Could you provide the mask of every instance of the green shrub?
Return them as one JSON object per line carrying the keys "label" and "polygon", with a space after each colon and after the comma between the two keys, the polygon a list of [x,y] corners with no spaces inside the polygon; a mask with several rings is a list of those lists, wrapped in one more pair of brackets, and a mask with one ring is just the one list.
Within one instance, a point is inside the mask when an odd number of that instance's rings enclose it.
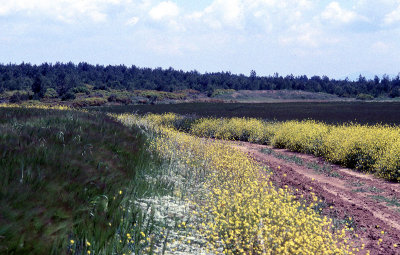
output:
{"label": "green shrub", "polygon": [[89,89],[85,86],[80,86],[73,89],[74,94],[75,93],[84,93],[88,95],[90,94],[90,93]]}
{"label": "green shrub", "polygon": [[61,98],[63,101],[72,100],[76,98],[75,92],[74,94],[72,91],[69,91],[67,92],[61,96]]}
{"label": "green shrub", "polygon": [[47,89],[44,95],[44,98],[57,98],[58,96],[58,94],[55,89],[51,88],[47,88]]}
{"label": "green shrub", "polygon": [[135,90],[134,93],[138,96],[147,98],[153,101],[168,99],[175,100],[179,100],[186,99],[187,95],[186,93],[180,92],[170,92],[151,90]]}
{"label": "green shrub", "polygon": [[23,93],[18,92],[14,93],[10,98],[9,101],[12,103],[19,103],[23,101],[29,100],[30,99],[30,95],[27,93]]}

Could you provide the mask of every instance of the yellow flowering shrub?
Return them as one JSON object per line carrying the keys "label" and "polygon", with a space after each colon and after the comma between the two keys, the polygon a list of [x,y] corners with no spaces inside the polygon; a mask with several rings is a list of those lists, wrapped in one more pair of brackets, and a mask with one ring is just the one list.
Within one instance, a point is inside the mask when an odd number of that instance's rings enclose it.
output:
{"label": "yellow flowering shrub", "polygon": [[166,113],[161,115],[155,114],[149,114],[145,116],[143,120],[149,123],[152,123],[153,125],[167,127],[174,127],[174,124],[180,120],[184,119],[182,118],[184,117],[173,113]]}
{"label": "yellow flowering shrub", "polygon": [[[391,142],[387,149],[382,152],[382,156],[379,158],[375,164],[375,168],[377,172],[378,175],[384,178],[391,180],[396,180],[400,182],[400,137],[396,137],[396,139]],[[397,131],[398,135],[399,131]]]}
{"label": "yellow flowering shrub", "polygon": [[261,120],[246,118],[216,119],[205,118],[197,121],[191,127],[190,132],[196,136],[207,137],[230,140],[237,140],[246,141],[263,144],[270,144],[278,148],[285,148],[294,151],[312,154],[318,156],[323,156],[329,161],[362,171],[374,173],[383,178],[400,181],[400,128],[396,126],[378,125],[373,126],[356,124],[330,125],[312,120],[302,121],[289,121],[277,123],[265,122]]}
{"label": "yellow flowering shrub", "polygon": [[234,140],[247,141],[255,143],[264,144],[269,144],[275,132],[278,127],[278,123],[269,123],[253,118],[235,118],[225,119],[203,118],[198,121],[191,126],[190,132],[197,136],[215,138],[219,139]]}
{"label": "yellow flowering shrub", "polygon": [[330,130],[330,126],[310,120],[308,121],[291,121],[283,122],[280,127],[275,134],[272,140],[272,145],[278,148],[286,148],[290,150],[306,153],[313,154],[319,156],[323,155],[323,147],[324,139]]}
{"label": "yellow flowering shrub", "polygon": [[376,164],[378,160],[382,158],[383,155],[388,148],[388,146],[399,138],[399,129],[391,127],[378,125],[374,126],[368,126],[356,124],[346,125],[332,127],[331,132],[324,137],[324,156],[331,161],[340,164],[363,171],[372,172],[376,172],[380,168]]}
{"label": "yellow flowering shrub", "polygon": [[[332,232],[330,219],[320,217],[312,208],[300,203],[288,190],[275,188],[269,180],[269,173],[256,162],[238,150],[233,148],[222,141],[211,141],[180,132],[172,128],[158,126],[155,130],[158,134],[152,144],[152,149],[158,151],[163,157],[177,161],[185,166],[193,176],[198,176],[197,180],[202,180],[203,192],[193,194],[193,201],[198,210],[192,213],[199,214],[204,220],[199,230],[206,238],[213,253],[236,254],[351,254],[349,247],[344,245],[345,231]],[[137,124],[148,129],[155,127],[154,123],[150,123],[148,118],[124,114],[116,116],[122,123],[128,125]],[[218,120],[212,119],[207,122],[212,125],[218,125]]]}

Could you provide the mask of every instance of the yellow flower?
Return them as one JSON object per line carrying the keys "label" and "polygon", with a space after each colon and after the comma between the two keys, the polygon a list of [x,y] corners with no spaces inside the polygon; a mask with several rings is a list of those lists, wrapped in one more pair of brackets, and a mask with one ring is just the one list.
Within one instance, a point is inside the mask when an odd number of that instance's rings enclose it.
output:
{"label": "yellow flower", "polygon": [[71,246],[72,245],[76,242],[72,239],[70,241]]}
{"label": "yellow flower", "polygon": [[[152,114],[143,117],[125,114],[117,117],[124,123],[138,123],[157,134],[150,147],[161,156],[182,165],[181,170],[190,172],[192,176],[207,176],[203,186],[205,191],[200,198],[201,202],[196,204],[196,210],[203,221],[199,230],[201,234],[207,237],[208,243],[207,250],[216,253],[232,254],[237,253],[246,254],[253,250],[255,254],[316,254],[322,250],[330,254],[351,254],[345,232],[331,233],[332,221],[321,217],[311,206],[300,201],[286,188],[276,188],[271,181],[272,173],[260,177],[260,172],[265,172],[265,167],[259,164],[245,154],[223,142],[200,139],[173,129],[175,120],[179,120],[180,116],[173,114],[156,115]],[[244,118],[233,118],[231,119],[199,119],[192,127],[192,134],[204,137],[256,141],[271,141],[272,137],[265,139],[265,130],[273,127],[275,133],[290,129],[289,136],[294,129],[290,126],[299,124],[294,122],[287,124],[267,124],[263,121]],[[316,126],[322,130],[320,134],[328,130],[327,126],[306,122],[305,132],[314,130],[307,125]],[[314,133],[303,135],[299,132],[295,132],[289,139],[313,137]],[[298,144],[308,144],[306,140],[300,140]],[[317,203],[318,199],[315,194],[311,194]],[[181,222],[178,227],[185,226],[187,223]],[[305,208],[299,211],[299,207]]]}

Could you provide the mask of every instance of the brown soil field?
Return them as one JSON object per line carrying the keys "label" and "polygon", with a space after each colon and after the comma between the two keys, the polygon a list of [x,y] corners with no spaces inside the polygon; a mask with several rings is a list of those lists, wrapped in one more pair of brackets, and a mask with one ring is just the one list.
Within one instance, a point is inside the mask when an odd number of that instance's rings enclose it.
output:
{"label": "brown soil field", "polygon": [[[339,228],[345,225],[354,229],[347,234],[351,240],[359,246],[364,243],[366,248],[357,254],[365,254],[367,249],[373,254],[400,254],[400,184],[388,182],[384,180],[335,165],[331,164],[323,159],[282,149],[275,149],[269,146],[253,144],[244,142],[228,142],[233,146],[245,152],[257,161],[269,167],[273,172],[272,181],[279,187],[288,186],[299,200],[310,198],[310,192],[314,192],[323,202],[317,204],[322,215],[329,217]],[[379,239],[383,240],[378,244]]]}

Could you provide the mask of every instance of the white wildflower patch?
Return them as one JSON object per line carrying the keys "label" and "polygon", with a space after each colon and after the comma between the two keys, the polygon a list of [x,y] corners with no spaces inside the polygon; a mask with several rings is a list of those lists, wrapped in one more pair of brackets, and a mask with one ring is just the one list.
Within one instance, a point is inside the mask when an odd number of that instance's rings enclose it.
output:
{"label": "white wildflower patch", "polygon": [[206,241],[198,234],[197,226],[200,219],[192,213],[193,207],[189,201],[180,199],[174,196],[161,196],[163,197],[158,197],[143,199],[137,202],[143,210],[149,208],[147,213],[151,214],[153,209],[154,217],[154,221],[158,227],[157,231],[155,231],[156,235],[159,235],[158,242],[154,244],[156,253],[161,253],[164,251],[165,254],[207,254],[205,249]]}

